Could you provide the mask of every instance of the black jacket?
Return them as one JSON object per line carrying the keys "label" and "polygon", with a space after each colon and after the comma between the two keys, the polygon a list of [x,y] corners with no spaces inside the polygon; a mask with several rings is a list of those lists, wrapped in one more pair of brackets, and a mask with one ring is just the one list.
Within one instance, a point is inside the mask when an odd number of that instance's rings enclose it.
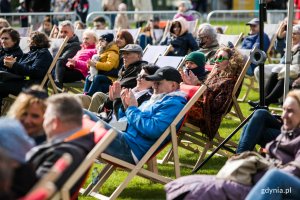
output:
{"label": "black jacket", "polygon": [[73,37],[68,40],[67,44],[63,50],[61,54],[56,63],[56,67],[65,67],[67,62],[69,58],[73,58],[76,54],[81,48],[79,40],[77,36],[75,34]]}
{"label": "black jacket", "polygon": [[132,88],[136,86],[137,82],[136,80],[137,76],[140,72],[142,68],[142,66],[146,65],[148,63],[145,61],[137,61],[137,62],[130,64],[125,70],[125,66],[122,67],[119,72],[118,77],[118,81],[120,81],[121,87],[130,88]]}
{"label": "black jacket", "polygon": [[0,70],[3,71],[7,71],[8,68],[4,66],[4,61],[3,61],[6,55],[7,56],[12,56],[17,58],[17,60],[18,62],[23,55],[23,53],[20,47],[19,46],[18,44],[17,46],[15,46],[11,48],[5,49],[1,47],[0,50]]}
{"label": "black jacket", "polygon": [[168,53],[168,56],[184,56],[188,54],[189,50],[191,51],[195,51],[199,49],[199,48],[196,41],[193,37],[191,33],[190,33],[187,32],[182,35],[176,37],[174,36],[170,36],[165,39],[165,41],[161,42],[161,45],[172,45],[174,49],[174,51]]}
{"label": "black jacket", "polygon": [[15,74],[20,75],[26,77],[27,80],[29,76],[29,78],[30,82],[35,83],[40,83],[46,74],[48,69],[52,63],[53,59],[51,54],[47,48],[38,48],[32,47],[30,51],[22,56],[22,57],[19,62],[15,62],[12,67],[9,71]]}
{"label": "black jacket", "polygon": [[[85,158],[87,154],[91,151],[95,144],[94,141],[94,133],[90,133],[76,139],[66,142],[62,141],[52,142],[54,143],[48,142],[37,146],[27,153],[29,154],[25,155],[28,157],[28,161],[33,167],[35,171],[37,178],[43,177],[50,169],[61,156],[65,153],[69,153],[72,158],[72,162],[70,166],[69,166],[55,183],[56,186],[59,190],[81,163]],[[71,193],[74,194],[79,187],[81,182],[82,182],[84,177],[78,181],[76,185],[72,188]]]}

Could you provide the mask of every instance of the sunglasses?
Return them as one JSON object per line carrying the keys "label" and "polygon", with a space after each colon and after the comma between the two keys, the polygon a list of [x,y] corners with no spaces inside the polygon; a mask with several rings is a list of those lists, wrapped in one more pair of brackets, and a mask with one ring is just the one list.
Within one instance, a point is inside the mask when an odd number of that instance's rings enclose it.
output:
{"label": "sunglasses", "polygon": [[137,76],[137,80],[139,80],[146,79],[144,78],[149,75],[145,74],[138,74]]}
{"label": "sunglasses", "polygon": [[225,60],[229,60],[229,58],[227,57],[225,57],[221,55],[219,56],[214,58],[213,61],[214,62],[216,62],[220,63],[224,61]]}
{"label": "sunglasses", "polygon": [[27,89],[22,89],[22,93],[33,96],[33,97],[44,100],[44,99],[48,98],[48,94],[46,92],[32,89],[30,88],[25,88]]}

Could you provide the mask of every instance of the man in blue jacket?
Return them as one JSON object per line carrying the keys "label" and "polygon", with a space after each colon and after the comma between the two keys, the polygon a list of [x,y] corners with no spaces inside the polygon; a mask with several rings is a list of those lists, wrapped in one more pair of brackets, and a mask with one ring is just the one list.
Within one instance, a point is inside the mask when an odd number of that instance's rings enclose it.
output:
{"label": "man in blue jacket", "polygon": [[145,80],[154,81],[154,93],[150,99],[138,107],[138,104],[130,88],[122,91],[121,98],[125,109],[125,112],[118,115],[123,115],[118,122],[127,123],[127,127],[124,132],[118,131],[118,135],[104,152],[115,157],[133,164],[137,163],[146,153],[171,123],[185,105],[187,101],[185,97],[187,95],[179,90],[179,85],[182,80],[178,71],[172,67],[163,67],[158,69],[154,75],[145,76]]}
{"label": "man in blue jacket", "polygon": [[[252,48],[256,46],[259,48],[260,43],[259,32],[259,20],[258,18],[254,18],[247,23],[245,24],[250,26],[250,31],[248,35],[248,36],[245,37],[242,43],[242,45],[241,49],[254,49]],[[266,53],[268,49],[270,44],[270,40],[267,34],[265,32],[264,34],[263,40],[264,44],[264,50]],[[254,75],[254,70],[256,66],[257,65],[250,64],[252,65],[248,68],[247,75],[252,76]]]}

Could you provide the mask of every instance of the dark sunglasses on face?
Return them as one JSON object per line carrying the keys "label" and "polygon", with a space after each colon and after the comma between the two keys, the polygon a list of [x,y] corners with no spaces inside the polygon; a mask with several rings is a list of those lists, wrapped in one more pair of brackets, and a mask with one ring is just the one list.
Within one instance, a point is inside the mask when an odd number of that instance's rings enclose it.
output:
{"label": "dark sunglasses on face", "polygon": [[214,58],[213,61],[214,62],[219,62],[220,63],[224,61],[224,60],[228,60],[230,59],[221,55],[219,56]]}

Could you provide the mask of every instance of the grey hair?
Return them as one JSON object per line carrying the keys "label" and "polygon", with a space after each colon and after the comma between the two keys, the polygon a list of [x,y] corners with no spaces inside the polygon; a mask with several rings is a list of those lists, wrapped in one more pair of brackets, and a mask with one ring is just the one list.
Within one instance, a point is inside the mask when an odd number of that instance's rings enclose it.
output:
{"label": "grey hair", "polygon": [[59,25],[59,29],[61,29],[61,27],[68,26],[70,27],[73,33],[74,33],[74,26],[71,21],[67,20],[60,22]]}
{"label": "grey hair", "polygon": [[71,123],[75,124],[80,125],[82,124],[82,120],[83,112],[81,104],[78,98],[73,95],[64,93],[55,95],[50,96],[46,101],[48,107],[49,106],[53,115],[61,120],[62,122],[70,124]]}
{"label": "grey hair", "polygon": [[211,25],[207,23],[204,23],[200,25],[198,31],[198,35],[201,34],[202,34],[210,38],[214,41],[217,40],[217,33],[214,27]]}
{"label": "grey hair", "polygon": [[95,31],[90,29],[86,29],[83,33],[83,35],[90,35],[94,37],[96,42],[98,41],[98,37]]}

